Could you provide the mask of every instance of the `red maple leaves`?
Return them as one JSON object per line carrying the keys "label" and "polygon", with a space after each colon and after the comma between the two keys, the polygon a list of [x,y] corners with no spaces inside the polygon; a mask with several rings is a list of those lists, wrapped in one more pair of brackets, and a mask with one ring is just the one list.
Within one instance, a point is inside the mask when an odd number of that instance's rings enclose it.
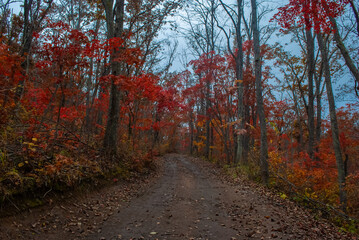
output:
{"label": "red maple leaves", "polygon": [[298,27],[303,26],[308,29],[313,28],[317,31],[321,30],[325,32],[329,32],[333,29],[329,18],[331,17],[335,18],[341,15],[345,7],[349,2],[349,0],[290,0],[289,4],[283,7],[279,8],[278,13],[274,15],[273,19],[276,19],[281,26],[285,29],[297,26]]}

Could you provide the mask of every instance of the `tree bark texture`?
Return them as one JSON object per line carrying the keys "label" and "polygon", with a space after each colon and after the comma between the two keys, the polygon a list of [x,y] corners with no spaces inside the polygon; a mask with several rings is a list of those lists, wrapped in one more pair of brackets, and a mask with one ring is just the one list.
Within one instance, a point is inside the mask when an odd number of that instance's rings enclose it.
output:
{"label": "tree bark texture", "polygon": [[342,154],[339,138],[339,130],[336,113],[334,96],[332,88],[330,68],[328,57],[328,51],[327,47],[324,42],[322,34],[318,32],[317,37],[318,43],[322,58],[324,71],[325,85],[326,83],[328,101],[329,103],[329,108],[331,124],[332,136],[333,145],[336,161],[338,173],[339,195],[342,209],[345,211],[346,208],[347,196],[345,188],[345,177],[346,179],[345,170],[345,166]]}
{"label": "tree bark texture", "polygon": [[261,171],[262,179],[263,183],[267,185],[269,181],[268,158],[267,132],[266,125],[266,120],[265,116],[263,99],[262,82],[261,84],[262,76],[261,66],[260,45],[260,36],[258,26],[257,8],[257,4],[256,0],[251,0],[252,14],[253,43],[254,51],[254,56],[255,78],[257,107],[257,111],[259,119],[260,125],[261,134],[260,153],[260,157]]}
{"label": "tree bark texture", "polygon": [[308,122],[308,153],[310,158],[313,159],[314,153],[314,137],[315,133],[314,118],[314,95],[313,91],[314,85],[314,81],[313,81],[315,69],[314,48],[314,39],[312,35],[312,33],[310,29],[306,29],[307,51],[307,55],[308,77],[308,108],[307,112]]}
{"label": "tree bark texture", "polygon": [[[115,83],[114,78],[111,82],[110,97],[108,115],[105,133],[104,140],[104,148],[108,154],[116,154],[117,144],[117,136],[119,120],[120,102],[120,91]],[[105,10],[106,14],[107,34],[108,39],[115,37],[122,37],[123,32],[124,18],[124,0],[116,0],[115,5],[113,10],[113,0],[102,0]],[[115,61],[116,55],[119,53],[118,50],[114,50],[111,54],[111,67],[113,76],[117,76],[121,74],[122,70],[120,62]]]}
{"label": "tree bark texture", "polygon": [[[243,95],[244,91],[243,82],[243,67],[244,63],[243,58],[243,46],[241,32],[241,22],[243,9],[242,8],[242,0],[237,0],[237,17],[236,34],[236,38],[237,48],[238,52],[235,60],[236,66],[236,76],[237,84],[236,82],[237,89],[238,105],[237,109],[238,113],[238,120],[240,121],[239,128],[242,129],[245,127],[244,120],[245,122],[244,116],[244,112]],[[243,144],[244,136],[237,133],[237,140],[236,138],[237,143],[235,163],[236,164],[245,162],[243,158]]]}

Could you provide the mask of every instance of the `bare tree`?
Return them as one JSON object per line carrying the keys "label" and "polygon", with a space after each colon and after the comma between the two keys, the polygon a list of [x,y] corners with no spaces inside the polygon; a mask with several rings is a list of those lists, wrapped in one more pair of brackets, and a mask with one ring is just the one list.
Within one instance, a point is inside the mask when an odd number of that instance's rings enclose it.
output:
{"label": "bare tree", "polygon": [[[32,45],[33,37],[33,33],[39,30],[42,23],[45,18],[50,10],[51,9],[53,0],[46,1],[38,0],[24,0],[23,6],[24,18],[23,31],[21,48],[20,53],[21,56],[25,58],[23,62],[22,61],[23,75],[26,76],[29,70],[30,52]],[[25,79],[20,81],[16,90],[15,99],[16,103],[20,99],[23,92],[24,87],[25,83]]]}

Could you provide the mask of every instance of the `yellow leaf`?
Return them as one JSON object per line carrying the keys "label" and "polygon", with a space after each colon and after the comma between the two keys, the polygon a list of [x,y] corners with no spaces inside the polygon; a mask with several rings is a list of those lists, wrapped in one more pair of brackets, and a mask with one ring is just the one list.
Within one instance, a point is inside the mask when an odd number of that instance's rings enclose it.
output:
{"label": "yellow leaf", "polygon": [[32,138],[32,141],[36,142],[37,140],[37,138]]}
{"label": "yellow leaf", "polygon": [[287,197],[287,195],[283,193],[279,196],[283,199],[286,199]]}
{"label": "yellow leaf", "polygon": [[24,163],[22,162],[18,164],[18,167],[23,167],[24,165]]}

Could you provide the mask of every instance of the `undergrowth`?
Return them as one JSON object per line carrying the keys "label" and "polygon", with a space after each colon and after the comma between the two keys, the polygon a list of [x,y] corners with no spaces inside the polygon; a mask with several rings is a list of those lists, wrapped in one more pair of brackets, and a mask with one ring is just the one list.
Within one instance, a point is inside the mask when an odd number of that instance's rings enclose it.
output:
{"label": "undergrowth", "polygon": [[[277,162],[270,160],[269,159],[270,173],[270,182],[268,188],[283,199],[289,199],[297,204],[310,210],[316,218],[323,218],[328,220],[340,228],[340,230],[354,234],[359,234],[359,221],[355,212],[353,211],[355,204],[358,204],[358,199],[354,196],[357,196],[358,192],[354,191],[355,187],[349,186],[352,191],[348,193],[350,200],[345,212],[342,211],[338,202],[338,189],[334,188],[333,189],[329,188],[324,191],[315,191],[315,183],[310,181],[314,178],[307,177],[300,178],[297,174],[303,174],[303,170],[297,172],[289,168],[286,171],[290,173],[291,178],[296,180],[295,184],[283,175],[277,173],[284,170],[282,168],[279,172]],[[252,150],[249,155],[247,162],[234,165],[222,164],[223,169],[225,170],[226,174],[235,179],[240,178],[248,180],[261,185],[261,176],[260,171],[259,156],[258,152]],[[354,183],[350,182],[348,177],[348,185],[351,184],[358,187],[358,182]]]}
{"label": "undergrowth", "polygon": [[70,151],[67,149],[56,149],[52,148],[50,152],[42,152],[35,155],[21,154],[9,157],[3,154],[1,156],[3,160],[0,175],[0,216],[12,215],[29,208],[37,207],[52,201],[53,198],[60,197],[71,192],[80,192],[93,190],[123,180],[129,180],[141,174],[147,174],[155,168],[154,160],[158,153],[151,151],[142,153],[129,151],[125,146],[119,147],[117,156],[106,156],[100,151],[96,151],[83,145],[80,151]]}

